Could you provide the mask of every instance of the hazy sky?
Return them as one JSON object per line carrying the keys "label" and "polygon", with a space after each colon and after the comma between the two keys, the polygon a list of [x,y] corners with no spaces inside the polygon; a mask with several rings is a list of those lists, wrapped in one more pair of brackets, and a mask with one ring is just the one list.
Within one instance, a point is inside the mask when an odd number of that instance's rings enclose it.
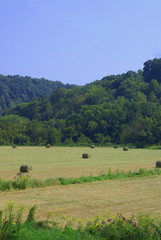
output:
{"label": "hazy sky", "polygon": [[121,74],[130,70],[136,71],[143,68],[143,63],[148,60],[157,57],[161,57],[161,0],[0,0],[0,73],[4,75],[13,75],[18,74],[24,76],[28,76],[53,80],[58,80],[64,83],[83,85],[92,81],[99,80],[105,76],[113,74]]}

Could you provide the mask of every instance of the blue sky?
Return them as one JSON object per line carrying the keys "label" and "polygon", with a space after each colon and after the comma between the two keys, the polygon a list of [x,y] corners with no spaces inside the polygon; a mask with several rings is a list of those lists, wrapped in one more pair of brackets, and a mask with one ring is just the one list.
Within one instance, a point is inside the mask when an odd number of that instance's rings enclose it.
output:
{"label": "blue sky", "polygon": [[143,68],[143,63],[150,59],[161,57],[161,0],[58,0],[0,0],[0,73],[4,75],[13,75],[18,74],[24,76],[28,76],[47,79],[71,84],[84,85],[112,74],[121,74],[130,70],[136,71]]}

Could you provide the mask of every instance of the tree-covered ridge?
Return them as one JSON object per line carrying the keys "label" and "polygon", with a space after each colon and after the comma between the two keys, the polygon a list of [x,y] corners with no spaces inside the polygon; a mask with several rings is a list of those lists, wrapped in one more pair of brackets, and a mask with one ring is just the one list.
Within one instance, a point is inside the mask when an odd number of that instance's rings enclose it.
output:
{"label": "tree-covered ridge", "polygon": [[[157,144],[161,144],[161,70],[161,59],[155,59],[144,63],[144,69],[136,72],[132,71],[119,75],[113,75],[105,77],[102,79],[86,85],[82,87],[78,86],[73,89],[57,89],[49,98],[45,97],[41,97],[30,102],[19,105],[15,108],[6,112],[4,116],[0,118],[0,144],[8,143],[40,145],[49,143],[53,145],[56,144],[74,144],[72,143],[87,144],[93,143],[100,144],[131,144],[139,147],[147,145]],[[154,67],[157,63],[157,68]],[[155,75],[156,78],[151,78]]]}
{"label": "tree-covered ridge", "polygon": [[47,96],[51,95],[57,88],[64,88],[62,87],[69,89],[74,87],[74,85],[64,84],[58,81],[50,81],[43,78],[40,79],[28,77],[29,76],[23,77],[18,75],[10,76],[12,75],[4,76],[0,74],[0,114],[5,110],[8,108],[16,107],[15,106],[20,103],[27,102],[36,97],[38,97],[42,95]]}

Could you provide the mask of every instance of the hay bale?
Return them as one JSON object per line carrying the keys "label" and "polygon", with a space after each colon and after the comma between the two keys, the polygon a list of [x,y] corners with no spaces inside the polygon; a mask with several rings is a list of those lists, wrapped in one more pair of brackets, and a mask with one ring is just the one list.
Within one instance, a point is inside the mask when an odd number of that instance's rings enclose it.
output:
{"label": "hay bale", "polygon": [[94,147],[95,149],[95,145],[94,145],[89,146],[93,149]]}
{"label": "hay bale", "polygon": [[156,164],[156,168],[161,168],[161,161],[157,161]]}
{"label": "hay bale", "polygon": [[17,146],[18,145],[14,144],[13,143],[12,148],[17,148]]}
{"label": "hay bale", "polygon": [[124,151],[128,151],[128,147],[124,147],[123,149]]}
{"label": "hay bale", "polygon": [[91,156],[87,153],[83,153],[82,156],[82,158],[89,158]]}
{"label": "hay bale", "polygon": [[28,173],[31,169],[32,171],[32,167],[27,165],[22,165],[20,168],[20,172],[23,173],[27,172]]}
{"label": "hay bale", "polygon": [[48,144],[47,143],[46,148],[50,148],[51,146],[52,145]]}

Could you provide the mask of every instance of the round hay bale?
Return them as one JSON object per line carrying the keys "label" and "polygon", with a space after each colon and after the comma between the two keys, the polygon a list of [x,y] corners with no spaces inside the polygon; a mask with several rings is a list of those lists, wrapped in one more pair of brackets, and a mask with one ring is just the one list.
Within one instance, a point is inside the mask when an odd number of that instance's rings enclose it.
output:
{"label": "round hay bale", "polygon": [[87,153],[83,153],[82,156],[82,158],[89,158],[91,156]]}
{"label": "round hay bale", "polygon": [[20,172],[23,173],[27,172],[28,173],[31,169],[32,168],[26,165],[22,165],[20,168]]}
{"label": "round hay bale", "polygon": [[52,145],[48,144],[47,143],[46,148],[50,148],[51,146]]}
{"label": "round hay bale", "polygon": [[17,148],[17,146],[18,145],[14,144],[13,143],[12,148]]}
{"label": "round hay bale", "polygon": [[119,147],[115,146],[114,146],[115,149]]}
{"label": "round hay bale", "polygon": [[93,149],[94,147],[95,149],[95,145],[94,145],[89,146]]}
{"label": "round hay bale", "polygon": [[128,151],[128,147],[124,147],[123,149],[124,151]]}
{"label": "round hay bale", "polygon": [[156,168],[161,168],[161,161],[157,161],[156,164]]}

